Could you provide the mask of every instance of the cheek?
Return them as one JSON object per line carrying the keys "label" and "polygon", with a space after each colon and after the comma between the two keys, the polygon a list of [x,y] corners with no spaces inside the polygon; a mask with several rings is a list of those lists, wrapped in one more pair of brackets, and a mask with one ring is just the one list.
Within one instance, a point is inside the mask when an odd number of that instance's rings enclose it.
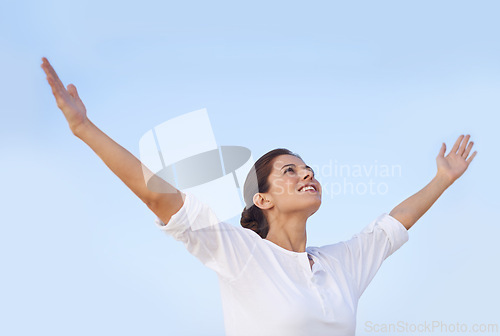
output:
{"label": "cheek", "polygon": [[273,189],[273,192],[279,195],[280,195],[284,194],[287,190],[288,189],[286,184],[281,181],[276,181],[272,184],[271,188]]}
{"label": "cheek", "polygon": [[275,194],[280,195],[285,195],[290,194],[294,192],[296,187],[296,184],[290,181],[276,181],[272,187]]}
{"label": "cheek", "polygon": [[293,179],[288,179],[284,181],[283,185],[288,189],[292,189],[296,187],[297,183],[297,181]]}

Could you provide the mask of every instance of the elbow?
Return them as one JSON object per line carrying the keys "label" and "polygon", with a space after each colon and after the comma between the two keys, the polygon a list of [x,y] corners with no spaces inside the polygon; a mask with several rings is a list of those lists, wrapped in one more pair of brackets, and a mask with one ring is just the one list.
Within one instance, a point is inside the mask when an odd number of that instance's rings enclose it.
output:
{"label": "elbow", "polygon": [[180,210],[184,204],[185,194],[179,191],[178,193],[174,194],[159,194],[158,198],[151,198],[146,202],[145,202],[149,209],[159,218],[166,224],[169,222],[170,218]]}
{"label": "elbow", "polygon": [[408,230],[414,225],[416,221],[415,221],[408,216],[403,213],[399,211],[394,211],[394,210],[390,212],[389,215],[398,221]]}

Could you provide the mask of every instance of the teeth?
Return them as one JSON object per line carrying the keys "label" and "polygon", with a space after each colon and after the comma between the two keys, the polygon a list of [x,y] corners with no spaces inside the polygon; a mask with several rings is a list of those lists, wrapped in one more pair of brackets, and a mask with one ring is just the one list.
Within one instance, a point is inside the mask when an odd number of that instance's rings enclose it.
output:
{"label": "teeth", "polygon": [[310,186],[305,186],[307,187],[304,187],[300,190],[302,191],[311,190],[315,190],[314,187]]}

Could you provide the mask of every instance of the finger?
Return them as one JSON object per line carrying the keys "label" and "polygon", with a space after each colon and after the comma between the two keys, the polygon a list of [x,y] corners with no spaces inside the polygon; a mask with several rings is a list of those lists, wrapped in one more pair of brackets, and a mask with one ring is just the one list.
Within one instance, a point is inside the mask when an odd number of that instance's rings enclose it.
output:
{"label": "finger", "polygon": [[65,105],[67,96],[67,92],[63,92],[63,93],[58,90],[57,85],[54,84],[54,79],[50,77],[48,78],[47,78],[50,85],[58,107],[62,108]]}
{"label": "finger", "polygon": [[462,157],[467,158],[467,157],[469,154],[471,150],[474,143],[472,140],[468,145],[463,154]]}
{"label": "finger", "polygon": [[446,151],[446,145],[447,144],[443,143],[442,144],[440,151],[438,155],[439,157],[443,157]]}
{"label": "finger", "polygon": [[56,86],[53,78],[51,77],[47,77],[47,80],[51,88],[54,95],[54,96],[58,97],[59,95],[59,93]]}
{"label": "finger", "polygon": [[49,73],[47,75],[47,80],[52,89],[54,94],[61,95],[65,90],[61,82]]}
{"label": "finger", "polygon": [[55,80],[51,77],[47,77],[47,80],[49,84],[51,87],[53,95],[56,97],[56,100],[60,98],[61,96],[60,89],[59,91],[57,84],[56,86]]}
{"label": "finger", "polygon": [[467,164],[471,164],[469,163],[473,160],[477,153],[477,151],[476,151],[469,157],[470,158],[466,160]]}
{"label": "finger", "polygon": [[459,146],[458,152],[457,154],[461,156],[463,155],[466,148],[466,146],[470,138],[470,134],[466,135],[462,142],[460,148]]}
{"label": "finger", "polygon": [[42,58],[43,62],[42,64],[42,68],[46,74],[47,75],[47,79],[52,78],[54,87],[56,88],[58,92],[65,91],[66,91],[62,82],[53,68],[50,63],[46,58]]}
{"label": "finger", "polygon": [[57,84],[53,78],[49,76],[47,79],[50,86],[51,86],[52,92],[56,100],[58,106],[61,107],[67,99],[68,95],[67,91],[63,88],[61,89]]}
{"label": "finger", "polygon": [[70,95],[74,98],[78,100],[79,100],[79,98],[77,90],[75,85],[74,84],[70,84],[67,86],[67,90]]}
{"label": "finger", "polygon": [[460,135],[456,141],[450,152],[450,154],[452,153],[456,153],[463,138],[463,135]]}

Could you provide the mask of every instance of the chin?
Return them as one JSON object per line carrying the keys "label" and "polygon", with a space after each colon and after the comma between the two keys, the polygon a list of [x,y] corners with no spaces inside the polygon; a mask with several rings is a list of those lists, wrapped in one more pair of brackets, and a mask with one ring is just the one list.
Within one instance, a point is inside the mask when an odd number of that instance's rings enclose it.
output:
{"label": "chin", "polygon": [[310,207],[308,207],[311,211],[310,215],[313,215],[320,207],[321,203],[321,199],[318,199],[317,201],[310,205]]}

